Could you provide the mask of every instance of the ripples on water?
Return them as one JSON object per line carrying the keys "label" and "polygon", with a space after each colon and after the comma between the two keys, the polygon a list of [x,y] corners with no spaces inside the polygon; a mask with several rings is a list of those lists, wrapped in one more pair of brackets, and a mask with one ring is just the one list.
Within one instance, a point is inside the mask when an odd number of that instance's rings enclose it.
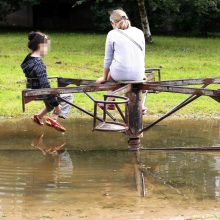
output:
{"label": "ripples on water", "polygon": [[[90,132],[91,126],[85,121],[73,121],[73,123],[67,122],[68,132],[64,135],[48,128],[44,129],[37,127],[29,122],[21,124],[16,123],[8,125],[3,123],[0,127],[0,213],[4,213],[5,206],[14,207],[19,214],[29,203],[34,207],[43,207],[51,205],[67,205],[75,204],[78,209],[82,206],[89,205],[103,208],[108,207],[116,208],[121,205],[132,207],[134,201],[141,207],[149,201],[158,201],[162,200],[175,201],[179,204],[191,205],[195,202],[204,201],[220,201],[220,152],[160,152],[142,151],[139,155],[126,151],[127,146],[126,139],[120,134],[103,134]],[[219,122],[197,122],[175,121],[156,127],[146,134],[143,140],[144,147],[219,146]],[[143,174],[146,188],[146,197],[140,201],[137,189],[139,183],[137,179],[139,174]],[[111,204],[105,200],[111,196]],[[61,144],[66,146],[60,148]],[[134,168],[138,166],[138,171]]]}

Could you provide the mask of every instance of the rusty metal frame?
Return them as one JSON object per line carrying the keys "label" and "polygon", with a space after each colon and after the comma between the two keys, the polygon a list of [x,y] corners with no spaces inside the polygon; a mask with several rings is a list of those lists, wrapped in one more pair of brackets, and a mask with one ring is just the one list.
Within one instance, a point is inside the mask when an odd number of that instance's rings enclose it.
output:
{"label": "rusty metal frame", "polygon": [[59,96],[56,97],[63,102],[64,102],[74,107],[84,113],[96,119],[97,120],[101,121],[102,123],[103,121],[103,119],[99,117],[98,116],[91,113],[77,105],[66,100]]}
{"label": "rusty metal frame", "polygon": [[187,94],[200,95],[212,97],[220,97],[220,90],[207,89],[203,88],[195,88],[189,87],[175,86],[165,85],[167,84],[161,85],[156,85],[158,84],[153,85],[148,83],[141,85],[141,90],[152,90],[162,92],[169,92],[176,93]]}
{"label": "rusty metal frame", "polygon": [[219,77],[217,78],[205,78],[191,79],[169,80],[163,81],[149,82],[148,84],[166,85],[173,86],[177,86],[192,85],[209,84],[220,84],[220,79]]}
{"label": "rusty metal frame", "polygon": [[[104,104],[103,111],[103,122],[108,124],[119,125],[120,125],[126,128],[126,131],[128,126],[128,121],[126,117],[121,110],[119,106],[119,105],[124,104],[128,109],[128,105],[129,99],[126,97],[115,95],[104,95],[104,100],[100,101],[101,100],[97,100],[93,99],[91,96],[91,100],[92,98],[94,102],[94,116],[95,116],[93,120],[93,130],[98,130],[96,129],[97,113],[97,107],[99,103]],[[107,121],[106,118],[108,112],[107,109],[107,105],[109,105],[110,104],[114,104],[116,107],[124,122],[124,123],[119,122],[114,120],[115,121]],[[120,101],[116,101],[115,99],[120,99]],[[86,93],[88,96],[90,95]]]}
{"label": "rusty metal frame", "polygon": [[[148,130],[160,122],[176,112],[177,111],[194,101],[200,97],[202,95],[191,95],[179,104],[176,106],[171,110],[167,113],[146,127],[145,127],[139,132],[141,133]],[[202,88],[204,88],[208,86],[209,85],[203,85]]]}
{"label": "rusty metal frame", "polygon": [[[63,87],[53,88],[39,89],[31,90],[29,89],[23,90],[23,95],[26,97],[34,97],[46,95],[50,94],[54,95],[72,93],[94,92],[99,91],[118,90],[122,89],[121,93],[125,93],[129,91],[131,86],[129,86],[133,84],[132,80],[125,88],[125,85],[120,83],[114,82],[108,82],[104,84],[97,84],[92,80],[84,80],[64,78],[58,78],[58,83],[62,79],[62,83],[66,85],[70,85],[70,80],[74,84],[80,84],[80,86],[70,87]],[[188,85],[211,84],[220,84],[220,78],[205,78],[203,79],[194,79],[176,80],[152,82],[145,82],[141,83],[141,90],[151,90],[159,92],[169,92],[187,94],[201,95],[213,97],[220,97],[220,90],[207,89],[201,88],[183,87],[182,85]],[[84,84],[88,83],[88,86]]]}
{"label": "rusty metal frame", "polygon": [[[67,101],[58,96],[61,94],[76,93],[85,93],[91,99],[95,102],[101,102],[103,101],[98,101],[91,97],[88,93],[89,92],[109,91],[109,90],[113,91],[111,95],[120,96],[130,94],[134,92],[134,90],[152,92],[156,93],[161,92],[167,92],[183,94],[190,94],[190,96],[175,107],[163,116],[146,127],[139,128],[137,132],[131,134],[131,140],[135,139],[139,139],[140,135],[171,115],[185,106],[189,104],[197,99],[202,96],[207,96],[213,99],[218,102],[220,102],[220,90],[216,89],[207,89],[206,86],[214,84],[220,84],[220,77],[210,78],[188,79],[175,80],[171,80],[161,81],[160,70],[158,69],[149,69],[146,73],[150,72],[146,80],[137,82],[138,81],[114,82],[108,82],[104,84],[98,84],[93,80],[81,79],[77,79],[57,77],[52,77],[57,79],[58,88],[54,88],[38,89],[34,90],[26,89],[22,91],[22,101],[23,111],[25,111],[25,104],[26,104],[34,100],[42,100],[45,95],[51,94],[57,96],[61,100],[67,102]],[[93,114],[78,106],[76,104],[68,103],[72,106],[92,117],[94,120],[105,121],[105,115],[103,119],[99,117],[94,113],[97,111],[97,104],[94,105],[94,112]],[[124,115],[117,103],[112,104],[116,104],[116,107],[124,122],[126,123],[130,120],[128,114]],[[116,121],[114,117],[105,109],[103,112],[104,116],[106,113],[112,120]],[[155,76],[154,71],[158,71],[158,81],[155,81]],[[188,87],[193,85],[204,85],[200,88]],[[104,99],[105,105],[113,102]],[[134,105],[139,106],[137,103]],[[133,105],[128,105],[131,107]]]}

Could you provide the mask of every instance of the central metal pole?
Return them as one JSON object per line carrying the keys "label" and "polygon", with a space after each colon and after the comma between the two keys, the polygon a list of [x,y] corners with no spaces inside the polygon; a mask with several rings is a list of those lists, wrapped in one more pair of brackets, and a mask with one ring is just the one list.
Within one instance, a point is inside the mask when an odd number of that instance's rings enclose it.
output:
{"label": "central metal pole", "polygon": [[127,96],[129,99],[129,103],[127,111],[128,123],[129,129],[127,134],[129,139],[128,142],[128,146],[130,150],[139,150],[141,146],[141,142],[140,139],[142,135],[140,132],[142,130],[143,126],[143,122],[142,105],[142,91],[139,84],[132,84],[131,89],[127,94]]}

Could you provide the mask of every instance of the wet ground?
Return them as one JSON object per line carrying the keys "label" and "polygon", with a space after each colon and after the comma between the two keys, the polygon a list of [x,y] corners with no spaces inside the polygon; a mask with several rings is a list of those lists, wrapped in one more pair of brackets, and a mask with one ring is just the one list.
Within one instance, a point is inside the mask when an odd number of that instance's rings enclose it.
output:
{"label": "wet ground", "polygon": [[[40,128],[28,120],[9,120],[0,122],[0,219],[18,220],[23,219],[124,219],[193,219],[197,218],[212,219],[220,219],[220,151],[209,152],[165,151],[142,151],[138,153],[127,152],[127,139],[121,134],[91,132],[91,121],[83,120],[66,121],[65,126],[69,129],[64,135],[50,128]],[[220,121],[196,121],[178,120],[166,121],[157,126],[144,135],[142,142],[144,148],[173,147],[220,147]],[[143,193],[147,196],[142,197]]]}

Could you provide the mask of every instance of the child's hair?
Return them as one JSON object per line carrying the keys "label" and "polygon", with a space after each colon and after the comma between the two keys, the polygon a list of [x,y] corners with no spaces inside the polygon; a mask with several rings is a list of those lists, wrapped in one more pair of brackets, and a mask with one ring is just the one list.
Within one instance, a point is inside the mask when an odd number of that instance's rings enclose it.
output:
{"label": "child's hair", "polygon": [[129,28],[131,25],[130,21],[126,13],[126,12],[121,9],[117,9],[110,12],[110,21],[115,23],[117,24],[117,28],[120,29],[124,30]]}
{"label": "child's hair", "polygon": [[40,32],[35,32],[33,31],[29,33],[28,38],[29,42],[28,43],[28,48],[32,50],[32,51],[36,51],[38,48],[39,44],[44,43],[48,43],[48,36]]}

